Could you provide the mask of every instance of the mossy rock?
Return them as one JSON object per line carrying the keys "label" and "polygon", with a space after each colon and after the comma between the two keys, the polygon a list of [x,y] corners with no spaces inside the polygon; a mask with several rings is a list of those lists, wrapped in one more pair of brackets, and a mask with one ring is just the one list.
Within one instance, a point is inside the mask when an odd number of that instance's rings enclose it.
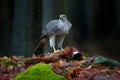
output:
{"label": "mossy rock", "polygon": [[40,63],[39,64],[35,64],[37,65],[31,67],[25,71],[17,75],[14,79],[15,80],[66,80],[68,79],[63,76],[57,74],[52,71],[52,67],[48,64]]}
{"label": "mossy rock", "polygon": [[101,64],[108,67],[112,68],[115,67],[120,67],[120,62],[117,61],[109,58],[98,55],[96,56],[95,57],[95,58],[93,62],[95,64]]}

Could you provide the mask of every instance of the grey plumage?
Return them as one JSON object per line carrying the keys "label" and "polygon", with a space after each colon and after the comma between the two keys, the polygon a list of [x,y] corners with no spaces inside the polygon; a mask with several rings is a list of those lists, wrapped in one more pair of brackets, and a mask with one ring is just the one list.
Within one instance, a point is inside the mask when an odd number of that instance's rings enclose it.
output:
{"label": "grey plumage", "polygon": [[55,46],[55,42],[56,36],[58,38],[57,43],[58,47],[62,49],[62,45],[65,37],[68,33],[72,25],[68,20],[66,15],[62,14],[59,16],[59,19],[53,20],[51,21],[43,28],[41,38],[39,43],[37,47],[34,51],[33,53],[36,55],[38,55],[42,53],[43,53],[43,51],[45,47],[45,46],[48,42],[49,40],[50,46],[51,47]]}

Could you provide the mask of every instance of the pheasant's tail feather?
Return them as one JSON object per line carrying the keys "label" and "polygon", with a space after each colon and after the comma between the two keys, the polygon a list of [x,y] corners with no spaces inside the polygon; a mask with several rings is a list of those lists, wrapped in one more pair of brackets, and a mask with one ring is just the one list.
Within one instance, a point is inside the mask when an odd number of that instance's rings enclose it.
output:
{"label": "pheasant's tail feather", "polygon": [[38,55],[42,54],[44,51],[44,49],[46,45],[47,44],[49,39],[47,37],[42,39],[41,39],[39,43],[33,52],[33,54],[37,56]]}

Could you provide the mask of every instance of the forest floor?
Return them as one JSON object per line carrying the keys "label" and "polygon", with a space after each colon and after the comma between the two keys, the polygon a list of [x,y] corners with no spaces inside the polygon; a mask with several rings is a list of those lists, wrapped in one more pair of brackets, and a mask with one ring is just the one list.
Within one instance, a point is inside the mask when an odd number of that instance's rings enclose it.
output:
{"label": "forest floor", "polygon": [[[51,65],[54,72],[60,75],[66,76],[65,77],[69,80],[120,80],[120,67],[115,67],[117,66],[112,67],[112,68],[108,66],[104,66],[101,64],[95,64],[93,63],[94,59],[94,56],[91,57],[87,56],[81,56],[84,57],[80,60],[75,60],[61,57],[55,56],[56,54],[56,52],[54,56],[54,52],[53,54],[46,55],[38,57],[34,56],[26,58],[23,56],[18,56],[18,57],[14,55],[14,56],[9,57],[5,56],[0,58],[0,80],[13,80],[13,78],[17,76],[20,73],[24,71],[30,67],[35,65],[36,64],[41,62],[46,63]],[[65,53],[62,53],[65,57],[66,53],[65,51],[64,51]],[[49,57],[50,56],[52,57]]]}

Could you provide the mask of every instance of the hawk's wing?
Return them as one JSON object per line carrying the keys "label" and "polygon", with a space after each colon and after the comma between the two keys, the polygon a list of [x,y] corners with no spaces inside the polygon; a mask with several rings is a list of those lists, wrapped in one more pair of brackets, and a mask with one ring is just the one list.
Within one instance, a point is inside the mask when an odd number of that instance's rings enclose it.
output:
{"label": "hawk's wing", "polygon": [[53,20],[51,21],[43,28],[42,33],[39,44],[38,45],[34,51],[33,54],[38,55],[42,53],[43,53],[45,47],[49,40],[52,35],[56,35],[54,34],[59,30],[58,27],[58,20]]}
{"label": "hawk's wing", "polygon": [[50,36],[55,34],[59,29],[58,28],[58,24],[59,20],[54,20],[50,21],[43,29],[42,32],[41,39],[46,37],[50,37]]}

